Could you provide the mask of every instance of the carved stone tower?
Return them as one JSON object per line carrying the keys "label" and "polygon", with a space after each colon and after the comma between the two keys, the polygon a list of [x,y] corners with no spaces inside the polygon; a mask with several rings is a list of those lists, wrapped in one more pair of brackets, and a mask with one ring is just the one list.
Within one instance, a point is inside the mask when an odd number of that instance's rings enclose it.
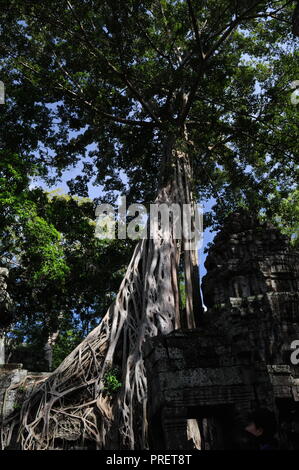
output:
{"label": "carved stone tower", "polygon": [[195,330],[178,330],[165,337],[150,338],[145,347],[146,365],[149,384],[149,417],[153,448],[161,448],[161,441],[166,449],[188,449],[192,448],[213,449],[234,448],[233,432],[245,419],[247,413],[260,407],[267,408],[275,413],[278,421],[278,437],[280,442],[287,441],[291,449],[299,445],[299,364],[292,363],[292,343],[299,339],[299,253],[292,248],[288,239],[269,223],[261,223],[243,210],[227,218],[222,229],[215,238],[205,263],[207,273],[202,282],[203,298],[207,309],[203,325]]}
{"label": "carved stone tower", "polygon": [[269,364],[284,364],[289,363],[290,353],[290,339],[299,340],[299,253],[292,248],[287,237],[283,235],[271,224],[266,222],[262,224],[245,212],[238,212],[229,217],[220,233],[216,236],[205,263],[207,274],[203,279],[202,286],[204,301],[208,309],[207,314],[211,323],[216,327],[223,330],[231,339],[234,354],[247,352],[253,361],[259,361]]}

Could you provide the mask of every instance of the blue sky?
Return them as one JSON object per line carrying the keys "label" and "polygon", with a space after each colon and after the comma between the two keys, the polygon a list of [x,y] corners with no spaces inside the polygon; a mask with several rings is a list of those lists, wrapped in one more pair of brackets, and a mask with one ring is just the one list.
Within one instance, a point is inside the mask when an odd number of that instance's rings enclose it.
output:
{"label": "blue sky", "polygon": [[[61,179],[61,182],[54,186],[47,186],[43,180],[37,179],[32,181],[31,187],[40,186],[47,191],[51,191],[56,190],[62,193],[68,193],[69,187],[68,189],[67,181],[76,177],[80,173],[82,164],[79,165],[75,167],[68,170],[65,170]],[[199,256],[200,274],[201,278],[205,275],[206,271],[204,264],[207,254],[203,253],[204,249],[213,239],[216,233],[204,228],[203,244],[201,250],[200,248]],[[102,193],[101,186],[96,186],[89,182],[88,188],[89,192],[89,197],[92,199],[100,197]],[[207,211],[211,209],[211,206],[215,204],[215,199],[210,199],[207,203],[203,203],[203,212]],[[199,204],[201,203],[199,200]]]}

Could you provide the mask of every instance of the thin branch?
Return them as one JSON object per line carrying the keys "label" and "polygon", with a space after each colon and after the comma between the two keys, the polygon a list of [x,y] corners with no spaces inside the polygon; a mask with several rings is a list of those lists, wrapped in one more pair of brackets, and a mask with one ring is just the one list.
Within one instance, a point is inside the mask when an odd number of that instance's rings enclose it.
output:
{"label": "thin branch", "polygon": [[[263,18],[272,17],[282,10],[287,6],[294,3],[294,0],[288,0],[287,2],[280,7],[274,11],[272,12],[254,15],[249,17],[245,17],[244,19],[253,19],[257,17]],[[278,19],[280,18],[276,18],[274,19]]]}
{"label": "thin branch", "polygon": [[240,22],[240,18],[236,18],[231,24],[230,26],[223,34],[218,40],[214,46],[210,48],[210,49],[206,54],[206,60],[208,60],[214,53],[226,40],[229,37],[236,27],[237,26],[238,26]]}
{"label": "thin branch", "polygon": [[[244,19],[248,19],[247,16],[252,10],[258,6],[262,1],[258,0],[232,22],[222,35],[204,56],[204,60],[201,61],[201,67],[199,72],[191,88],[183,105],[183,108],[179,118],[180,124],[182,125],[187,117],[193,103],[199,83],[204,71],[205,64],[208,60],[221,45],[225,42],[235,29]],[[188,4],[192,8],[192,3],[188,0]],[[287,2],[284,6],[285,6],[291,2]],[[196,20],[194,16],[195,23],[196,25]],[[190,15],[191,13],[190,9],[189,7]],[[283,8],[282,6],[279,10]],[[256,16],[254,14],[253,18]]]}
{"label": "thin branch", "polygon": [[202,45],[200,37],[200,35],[197,22],[193,8],[193,6],[191,0],[187,0],[187,1],[189,12],[191,19],[192,24],[196,42],[199,49],[200,55],[202,60],[206,59],[202,49]]}
{"label": "thin branch", "polygon": [[[207,178],[208,183],[211,187],[214,198],[219,202],[224,210],[226,206],[224,201],[222,197],[219,193],[211,177],[210,172],[207,171],[205,166],[203,163],[202,159],[199,159],[198,162],[201,167],[203,170]],[[195,146],[193,141],[189,140],[187,141],[188,145],[189,145],[194,149],[192,150],[196,150]],[[206,154],[208,158],[208,153],[212,153],[208,150]]]}
{"label": "thin branch", "polygon": [[194,100],[199,84],[200,80],[202,77],[204,73],[204,66],[205,62],[203,62],[200,70],[198,74],[197,75],[196,79],[191,88],[190,92],[186,94],[185,95],[183,103],[182,110],[178,119],[179,122],[182,126],[185,121],[188,115]]}
{"label": "thin branch", "polygon": [[[97,112],[100,115],[112,121],[119,123],[133,126],[150,127],[155,127],[153,122],[138,120],[133,120],[119,117],[108,113],[101,110],[90,102],[85,99],[83,90],[70,76],[66,70],[65,70],[58,61],[58,64],[62,71],[68,78],[79,90],[82,96],[78,95],[78,94],[62,85],[61,83],[57,82],[58,86],[53,88],[62,90],[73,96],[75,98],[81,101],[90,108]],[[17,58],[20,64],[32,72],[38,75],[42,75],[28,64],[22,60]],[[31,79],[28,76],[24,75],[24,78],[31,83],[33,83]]]}
{"label": "thin branch", "polygon": [[233,31],[239,24],[240,22],[244,20],[249,13],[261,3],[261,1],[259,0],[256,2],[249,8],[239,16],[236,17],[236,18],[230,25],[218,40],[215,45],[210,48],[206,55],[206,60],[210,58],[217,49],[223,44]]}
{"label": "thin branch", "polygon": [[114,122],[133,126],[150,127],[154,127],[154,123],[152,122],[145,121],[139,120],[132,120],[115,116],[100,110],[90,102],[84,99],[74,92],[64,87],[62,84],[58,83],[58,85],[57,89],[62,89],[66,92],[70,94],[77,99],[79,99],[92,109],[98,113],[102,116]]}
{"label": "thin branch", "polygon": [[143,34],[155,51],[163,58],[168,61],[169,64],[174,71],[174,67],[173,64],[169,55],[165,55],[156,45],[152,40],[151,38],[139,22],[136,22],[139,24],[141,33]]}
{"label": "thin branch", "polygon": [[156,115],[149,103],[144,99],[139,91],[131,81],[130,81],[125,73],[121,72],[106,58],[104,54],[100,53],[99,48],[95,47],[93,43],[91,43],[87,34],[80,20],[77,16],[69,0],[65,0],[76,22],[79,26],[85,39],[85,42],[97,53],[94,55],[101,57],[102,60],[104,60],[108,68],[112,71],[126,84],[128,88],[137,99],[141,105],[155,122],[157,125],[161,125],[161,121],[159,119]]}

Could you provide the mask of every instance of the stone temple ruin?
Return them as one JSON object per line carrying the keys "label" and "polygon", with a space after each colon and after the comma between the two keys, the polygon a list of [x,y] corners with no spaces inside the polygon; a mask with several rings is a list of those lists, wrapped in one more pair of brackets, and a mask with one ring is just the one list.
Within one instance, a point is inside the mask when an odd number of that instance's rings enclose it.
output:
{"label": "stone temple ruin", "polygon": [[[247,413],[259,407],[265,407],[275,412],[278,424],[278,437],[281,445],[291,449],[299,449],[299,364],[291,363],[292,343],[299,339],[299,253],[291,247],[288,239],[269,223],[261,223],[246,213],[241,212],[231,215],[215,238],[205,263],[207,273],[202,282],[203,299],[207,309],[200,327],[190,330],[177,330],[166,336],[159,336],[149,339],[144,345],[144,355],[148,381],[148,411],[150,450],[233,449],[235,432],[242,427]],[[27,373],[20,365],[2,364],[0,371],[0,403],[2,419],[8,416],[20,399],[20,384],[27,380],[32,386],[47,375]]]}
{"label": "stone temple ruin", "polygon": [[149,387],[149,416],[151,445],[153,449],[219,449],[234,448],[234,430],[238,429],[247,413],[259,407],[263,407],[275,412],[279,428],[278,437],[282,447],[286,442],[288,448],[299,448],[299,365],[291,364],[291,343],[299,338],[299,254],[291,248],[288,239],[269,223],[262,224],[240,212],[228,218],[222,230],[216,236],[205,263],[207,273],[202,282],[203,297],[207,310],[200,328],[192,330],[178,330],[165,337],[156,337],[149,340],[145,346],[145,357]]}
{"label": "stone temple ruin", "polygon": [[29,394],[38,381],[47,377],[50,373],[43,373],[29,372],[25,369],[23,369],[23,365],[19,363],[5,363],[5,343],[4,330],[10,325],[13,315],[13,303],[7,290],[7,281],[9,273],[8,269],[0,267],[0,272],[0,429],[1,423],[19,408],[22,402]]}

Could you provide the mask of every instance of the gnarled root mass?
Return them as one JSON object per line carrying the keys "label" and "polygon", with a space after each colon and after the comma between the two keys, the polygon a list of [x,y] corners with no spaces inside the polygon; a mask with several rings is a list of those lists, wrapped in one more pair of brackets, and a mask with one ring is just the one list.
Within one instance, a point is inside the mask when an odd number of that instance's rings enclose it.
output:
{"label": "gnarled root mass", "polygon": [[[23,450],[66,448],[72,449],[92,446],[98,449],[144,449],[148,447],[146,413],[147,385],[142,353],[142,346],[147,337],[170,333],[175,327],[179,327],[179,302],[177,276],[180,246],[179,242],[172,237],[171,225],[168,236],[158,230],[154,238],[139,240],[116,299],[99,325],[86,338],[62,363],[47,380],[38,385],[22,406],[19,416],[11,419],[2,430],[2,447],[8,446],[13,435]],[[185,163],[184,158],[176,158],[174,183],[161,190],[156,202],[171,203],[178,200],[186,202],[186,184],[182,183],[182,173]],[[122,372],[121,387],[117,393],[107,393],[105,386],[105,374],[116,365]]]}

